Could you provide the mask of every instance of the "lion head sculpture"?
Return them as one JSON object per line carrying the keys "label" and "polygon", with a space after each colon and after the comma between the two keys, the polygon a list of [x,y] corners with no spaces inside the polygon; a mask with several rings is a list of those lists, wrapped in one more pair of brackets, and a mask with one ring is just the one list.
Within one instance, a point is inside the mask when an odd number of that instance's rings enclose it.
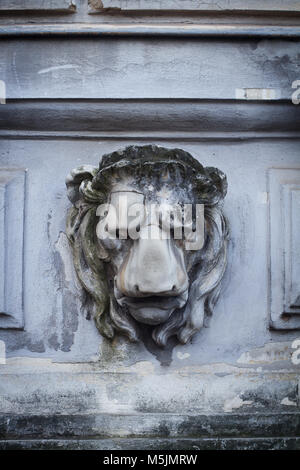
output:
{"label": "lion head sculpture", "polygon": [[[203,166],[187,152],[179,149],[169,149],[148,145],[144,146],[130,146],[123,150],[104,155],[98,168],[87,165],[74,169],[66,179],[68,196],[73,205],[68,215],[67,226],[67,235],[72,248],[75,269],[80,282],[87,295],[87,307],[90,315],[94,317],[98,329],[103,336],[112,340],[117,332],[128,337],[130,341],[139,341],[142,325],[151,325],[152,337],[155,343],[164,348],[170,337],[176,336],[179,342],[186,343],[204,325],[206,317],[211,315],[220,290],[220,283],[225,270],[228,233],[227,223],[222,211],[222,203],[227,191],[226,176],[216,168]],[[165,231],[164,219],[161,215],[154,221],[149,219],[149,205],[154,204],[157,209],[167,204],[178,207],[200,205],[204,208],[203,229],[203,242],[199,249],[187,249],[189,240],[174,236],[174,230],[185,224],[184,220],[169,213],[169,236],[163,236]],[[124,236],[124,227],[118,218],[112,216],[110,206],[122,207],[120,196],[126,196],[129,206],[140,205],[139,218],[133,219],[136,237]],[[102,235],[110,230],[107,226],[114,227],[114,237]],[[150,227],[155,237],[144,236]],[[195,229],[190,232],[193,239]]]}

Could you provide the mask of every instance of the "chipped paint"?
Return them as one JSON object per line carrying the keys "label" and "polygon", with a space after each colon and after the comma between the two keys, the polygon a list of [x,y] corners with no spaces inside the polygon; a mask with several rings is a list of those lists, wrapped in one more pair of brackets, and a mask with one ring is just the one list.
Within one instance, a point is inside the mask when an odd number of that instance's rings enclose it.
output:
{"label": "chipped paint", "polygon": [[4,341],[0,340],[0,365],[2,365],[6,364],[6,346]]}
{"label": "chipped paint", "polygon": [[236,99],[243,100],[272,100],[279,99],[280,95],[280,90],[272,89],[250,88],[243,88],[241,89],[237,88],[235,93]]}
{"label": "chipped paint", "polygon": [[182,360],[186,359],[190,357],[190,354],[188,353],[183,353],[179,351],[178,350],[177,355],[178,359]]}
{"label": "chipped paint", "polygon": [[287,397],[283,398],[285,399],[282,399],[281,403],[282,405],[291,406],[297,406],[297,403],[296,402],[291,400]]}
{"label": "chipped paint", "polygon": [[242,364],[271,364],[275,362],[282,361],[290,361],[292,352],[291,351],[291,342],[275,342],[273,343],[266,343],[263,347],[254,349],[244,353],[238,358],[237,363]]}
{"label": "chipped paint", "polygon": [[76,69],[80,68],[76,65],[70,64],[64,64],[66,65],[54,66],[48,68],[42,69],[37,72],[39,74],[44,74],[58,70],[72,69]]}
{"label": "chipped paint", "polygon": [[70,249],[67,237],[66,237],[65,233],[61,232],[60,232],[59,236],[55,244],[55,248],[56,250],[59,254],[61,258],[63,264],[64,270],[64,278],[66,283],[70,282],[74,279],[74,275],[73,274],[74,270],[71,257],[70,256]]}
{"label": "chipped paint", "polygon": [[269,199],[268,195],[269,196],[267,192],[264,191],[259,193],[259,202],[262,204],[268,204],[269,200]]}
{"label": "chipped paint", "polygon": [[104,8],[103,2],[100,0],[88,0],[88,4],[89,8],[96,10],[103,10]]}
{"label": "chipped paint", "polygon": [[240,396],[236,396],[233,398],[225,401],[224,406],[224,408],[223,408],[225,412],[231,412],[235,409],[241,408],[242,407],[246,405],[250,405],[254,402],[250,400],[244,400],[239,397]]}

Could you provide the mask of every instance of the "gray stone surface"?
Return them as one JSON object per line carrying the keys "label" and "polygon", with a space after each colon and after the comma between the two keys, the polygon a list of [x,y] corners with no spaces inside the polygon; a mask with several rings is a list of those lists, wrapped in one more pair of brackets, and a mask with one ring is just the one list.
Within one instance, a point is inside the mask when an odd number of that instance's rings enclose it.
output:
{"label": "gray stone surface", "polygon": [[[91,163],[97,165],[100,154],[124,146],[125,142],[18,140],[2,141],[1,161],[4,165],[25,166],[28,170],[28,188],[25,227],[25,281],[24,288],[25,332],[2,331],[0,337],[6,342],[8,358],[7,365],[0,366],[1,412],[27,416],[33,413],[40,415],[77,414],[92,416],[96,413],[130,414],[139,413],[145,423],[151,423],[153,413],[176,413],[179,408],[184,413],[215,413],[227,415],[236,411],[253,413],[297,411],[299,405],[298,388],[299,366],[291,364],[291,342],[300,335],[292,331],[283,337],[268,329],[268,293],[267,259],[268,235],[267,170],[272,166],[282,166],[284,153],[284,165],[290,168],[299,168],[298,141],[275,142],[263,141],[243,143],[186,143],[183,147],[198,157],[204,164],[218,166],[228,174],[230,188],[224,209],[231,223],[232,236],[229,246],[229,264],[222,292],[222,301],[217,306],[208,328],[191,344],[184,347],[174,347],[173,351],[149,350],[142,344],[134,346],[122,340],[110,345],[100,337],[93,322],[87,319],[73,267],[65,232],[65,214],[68,207],[64,183],[65,175],[72,166],[86,162],[87,154]],[[182,448],[197,444],[186,441],[134,441],[130,439],[119,443],[112,441],[94,441],[89,444],[63,442],[63,447],[132,448],[136,446],[172,446]],[[294,439],[273,441],[269,439],[254,441],[253,446],[285,447],[297,445]],[[228,448],[251,447],[251,441],[226,441]],[[62,444],[57,441],[40,443],[33,441],[32,447],[54,448]],[[221,446],[220,441],[202,444],[205,448]],[[123,429],[130,429],[130,421],[125,419]],[[13,449],[14,443],[10,442],[2,445]],[[270,419],[274,423],[278,422],[278,417],[273,415]],[[15,442],[16,447],[30,444]],[[242,157],[244,166],[238,165]],[[17,434],[25,432],[21,427]]]}
{"label": "gray stone surface", "polygon": [[163,2],[159,0],[103,0],[100,3],[99,0],[90,0],[89,2],[91,9],[101,10],[104,9],[114,8],[126,11],[127,10],[140,10],[169,11],[177,11],[181,12],[185,10],[200,11],[218,11],[216,12],[234,10],[247,11],[251,10],[266,11],[270,10],[285,11],[299,11],[300,7],[300,2],[297,0],[286,0],[283,2],[280,0],[253,0],[250,2],[246,2],[243,0],[231,0],[229,3],[228,0],[219,0],[217,4],[214,0],[209,0],[205,2],[200,2],[197,0],[163,0]]}
{"label": "gray stone surface", "polygon": [[[26,331],[15,334],[3,332],[3,338],[7,340],[8,352],[16,355],[24,348],[30,354],[44,352],[53,356],[85,358],[96,356],[100,339],[92,322],[86,319],[81,309],[78,288],[75,284],[65,233],[65,216],[68,205],[66,198],[64,179],[70,168],[85,163],[87,154],[91,164],[97,165],[103,153],[126,146],[127,142],[75,141],[16,140],[1,142],[1,162],[3,166],[26,167],[28,172],[27,216],[25,220],[25,297],[24,302]],[[225,213],[230,221],[232,234],[228,257],[229,263],[222,295],[224,300],[216,306],[216,314],[211,320],[212,327],[205,332],[205,341],[200,334],[199,341],[187,347],[187,351],[190,355],[189,361],[199,363],[228,361],[234,364],[241,354],[275,340],[276,336],[268,330],[269,311],[267,298],[268,286],[268,221],[267,170],[271,167],[299,168],[298,141],[289,140],[284,142],[254,141],[246,143],[228,142],[225,147],[223,142],[194,144],[188,143],[181,146],[196,156],[207,166],[217,166],[228,175],[229,190],[224,207]],[[297,337],[297,332],[291,332],[285,341]]]}
{"label": "gray stone surface", "polygon": [[0,11],[11,12],[27,11],[32,12],[46,12],[50,13],[55,12],[59,13],[66,12],[71,12],[75,10],[76,6],[75,0],[19,0],[1,0]]}
{"label": "gray stone surface", "polygon": [[26,415],[26,421],[22,415],[3,414],[0,418],[0,436],[4,439],[15,439],[19,434],[22,439],[74,439],[81,439],[88,435],[93,439],[110,439],[117,437],[127,439],[145,439],[150,436],[157,439],[193,439],[196,435],[198,439],[211,439],[215,438],[232,439],[260,438],[264,437],[269,439],[275,436],[282,439],[287,436],[292,439],[299,436],[300,416],[294,413],[272,413],[266,414],[262,413],[256,416],[241,412],[224,415],[204,415],[192,414],[186,415],[157,413],[150,415],[95,414],[91,415]]}
{"label": "gray stone surface", "polygon": [[[2,0],[0,10],[0,21],[3,25],[0,35],[7,31],[13,32],[18,37],[27,30],[35,31],[39,30],[44,35],[54,29],[64,31],[70,36],[70,30],[74,33],[91,32],[98,26],[98,36],[106,30],[110,34],[120,34],[122,25],[135,34],[139,31],[143,34],[147,30],[158,36],[163,30],[165,34],[177,34],[182,35],[199,33],[198,26],[202,26],[200,34],[207,33],[223,36],[229,34],[242,34],[248,37],[271,35],[287,37],[298,32],[294,25],[300,25],[299,0],[287,0],[283,2],[279,0],[251,0],[251,4],[242,0],[233,0],[229,3],[225,0],[200,2],[196,0],[146,0],[142,1],[132,0],[127,1],[119,0],[56,0]],[[210,27],[217,24],[219,27]],[[107,30],[102,26],[108,26]]]}
{"label": "gray stone surface", "polygon": [[151,438],[145,439],[115,439],[97,440],[93,439],[83,440],[65,440],[67,439],[55,440],[50,439],[44,440],[16,440],[0,441],[0,450],[19,450],[23,449],[38,450],[140,450],[138,449],[155,451],[160,450],[191,450],[195,451],[200,450],[299,450],[300,446],[299,438],[288,438],[240,438],[232,439],[228,438],[200,439],[178,439],[174,438],[164,439],[155,439]]}
{"label": "gray stone surface", "polygon": [[178,142],[176,146],[187,140],[199,141],[204,139],[213,141],[221,139],[269,138],[300,137],[300,117],[299,108],[287,100],[254,101],[240,100],[217,100],[165,99],[142,99],[60,100],[7,100],[7,105],[0,108],[0,135],[19,138],[40,136],[73,138],[88,137],[93,138],[142,139],[147,141],[154,136]]}
{"label": "gray stone surface", "polygon": [[[196,40],[186,38],[181,44],[169,38],[162,41],[130,38],[124,40],[116,38],[103,40],[100,47],[97,39],[82,40],[73,37],[72,41],[65,39],[50,39],[43,42],[43,47],[34,39],[29,38],[24,41],[10,40],[0,43],[0,74],[6,85],[7,99],[26,98],[40,99],[47,98],[75,99],[136,98],[144,99],[173,98],[236,100],[236,89],[246,88],[257,89],[275,89],[279,98],[290,100],[292,92],[292,82],[298,78],[298,44],[293,41],[271,40],[225,41],[221,38],[212,41],[204,38]],[[7,67],[7,62],[13,66]]]}
{"label": "gray stone surface", "polygon": [[298,238],[300,227],[299,221],[300,205],[299,195],[300,183],[300,171],[296,169],[281,168],[273,169],[272,168],[269,173],[270,215],[270,301],[271,323],[272,327],[279,328],[296,328],[300,329],[300,289],[299,285],[300,273],[300,263],[298,250],[295,245]]}
{"label": "gray stone surface", "polygon": [[0,257],[1,261],[0,272],[0,328],[18,328],[22,329],[24,325],[23,306],[23,273],[24,267],[23,263],[24,245],[24,222],[25,200],[26,191],[25,184],[25,170],[21,168],[1,168],[0,171],[0,232]]}
{"label": "gray stone surface", "polygon": [[[296,322],[298,299],[298,184],[285,188],[273,215],[280,231],[284,225],[286,263],[281,264],[277,273],[276,292],[289,308],[289,315],[283,318],[279,307],[280,330],[270,328],[270,270],[279,254],[275,244],[275,258],[270,259],[272,240],[269,223],[270,207],[280,189],[270,190],[268,175],[274,171],[281,174],[280,185],[290,184],[288,173],[299,174],[299,106],[291,104],[292,82],[299,79],[299,10],[292,15],[277,10],[297,7],[296,2],[256,2],[257,12],[246,13],[240,10],[241,2],[235,2],[236,11],[204,12],[143,12],[109,11],[90,15],[87,0],[77,0],[77,10],[70,15],[55,13],[51,17],[46,13],[24,16],[16,12],[0,15],[3,35],[12,35],[0,45],[0,79],[6,81],[7,105],[0,105],[0,174],[26,171],[25,198],[22,184],[13,199],[17,204],[12,213],[15,222],[23,215],[22,237],[17,240],[2,227],[0,249],[9,255],[5,279],[16,293],[15,297],[5,292],[11,300],[23,298],[22,310],[12,309],[11,318],[19,311],[23,313],[24,329],[1,328],[0,339],[6,343],[7,361],[0,364],[0,448],[22,448],[167,449],[205,448],[299,449],[299,364],[292,361],[293,345],[300,332],[290,327]],[[224,207],[231,229],[226,272],[219,302],[208,324],[188,345],[165,349],[153,348],[146,343],[130,344],[121,336],[111,343],[100,336],[84,305],[84,294],[76,277],[66,235],[65,215],[71,204],[67,201],[64,179],[69,170],[85,163],[97,166],[102,155],[126,146],[146,143],[183,148],[205,165],[219,168],[227,175],[229,188]],[[291,211],[286,214],[291,224],[280,224],[281,211],[290,197]],[[157,2],[147,2],[148,8],[157,8]],[[0,315],[2,326],[8,316]],[[284,277],[284,269],[292,275]]]}
{"label": "gray stone surface", "polygon": [[112,341],[118,333],[127,337],[131,342],[144,341],[151,347],[166,347],[171,340],[186,344],[204,325],[208,317],[212,315],[226,267],[229,225],[222,211],[223,202],[227,192],[227,176],[216,167],[204,167],[189,153],[177,148],[172,149],[151,145],[139,146],[135,145],[103,156],[99,167],[84,165],[71,170],[66,179],[68,197],[73,206],[68,213],[66,226],[76,274],[87,297],[86,303],[89,316],[94,318],[99,332]]}

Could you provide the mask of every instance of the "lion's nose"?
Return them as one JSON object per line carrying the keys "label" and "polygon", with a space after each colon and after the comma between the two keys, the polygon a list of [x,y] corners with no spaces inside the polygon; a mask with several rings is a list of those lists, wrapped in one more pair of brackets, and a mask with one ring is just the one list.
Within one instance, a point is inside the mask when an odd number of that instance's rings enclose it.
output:
{"label": "lion's nose", "polygon": [[173,239],[161,239],[160,229],[157,227],[156,234],[154,230],[154,238],[147,239],[143,237],[143,232],[141,231],[139,239],[135,241],[130,252],[129,256],[119,271],[117,278],[117,288],[127,296],[139,297],[153,295],[170,295],[174,296],[178,295],[186,290],[188,286],[188,278],[186,270],[182,251],[174,243]]}

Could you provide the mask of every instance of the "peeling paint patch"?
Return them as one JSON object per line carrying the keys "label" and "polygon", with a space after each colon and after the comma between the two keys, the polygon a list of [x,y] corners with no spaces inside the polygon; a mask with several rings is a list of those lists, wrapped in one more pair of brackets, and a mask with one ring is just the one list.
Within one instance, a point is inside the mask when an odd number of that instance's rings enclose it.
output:
{"label": "peeling paint patch", "polygon": [[178,359],[182,360],[186,359],[190,357],[190,354],[188,353],[183,353],[179,351],[178,353],[177,351],[177,355]]}
{"label": "peeling paint patch", "polygon": [[247,405],[251,405],[253,402],[254,401],[247,400],[243,400],[238,396],[234,397],[234,398],[226,400],[223,408],[225,412],[231,412],[234,410],[232,409],[237,409],[243,406]]}
{"label": "peeling paint patch", "polygon": [[97,10],[103,10],[104,8],[104,4],[103,6],[102,0],[88,0],[88,4],[90,8]]}
{"label": "peeling paint patch", "polygon": [[239,89],[239,88],[235,90],[236,99],[245,100],[270,100],[279,99],[280,93],[280,91],[275,89],[271,89],[251,88],[245,88]]}
{"label": "peeling paint patch", "polygon": [[6,364],[6,349],[5,342],[0,340],[0,364]]}
{"label": "peeling paint patch", "polygon": [[[80,308],[78,294],[74,291],[74,287],[71,282],[73,278],[73,269],[72,262],[70,258],[70,249],[66,235],[62,232],[60,232],[57,242],[55,243],[54,264],[57,274],[57,281],[59,288],[57,300],[59,306],[58,310],[62,312],[62,318],[60,318],[60,332],[61,336],[60,341],[60,349],[65,352],[69,352],[74,344],[74,337],[79,325],[79,319],[78,319]],[[50,336],[52,341],[54,334],[58,332],[52,331]]]}
{"label": "peeling paint patch", "polygon": [[282,405],[291,406],[297,406],[297,403],[291,400],[287,397],[285,397],[281,402]]}
{"label": "peeling paint patch", "polygon": [[71,64],[64,64],[66,65],[54,66],[48,68],[42,69],[38,71],[38,74],[45,74],[54,71],[64,69],[77,69],[78,67],[78,66]]}
{"label": "peeling paint patch", "polygon": [[268,193],[266,192],[260,192],[259,195],[259,202],[262,204],[268,204]]}
{"label": "peeling paint patch", "polygon": [[279,361],[291,361],[291,346],[290,342],[277,342],[275,343],[267,343],[261,348],[254,349],[249,351],[242,354],[237,361],[237,363],[244,364],[270,364]]}
{"label": "peeling paint patch", "polygon": [[63,263],[65,280],[68,284],[68,282],[72,282],[73,278],[73,269],[72,260],[70,256],[70,252],[69,243],[66,235],[62,232],[60,232],[59,236],[55,244],[56,251],[60,254],[61,259]]}

